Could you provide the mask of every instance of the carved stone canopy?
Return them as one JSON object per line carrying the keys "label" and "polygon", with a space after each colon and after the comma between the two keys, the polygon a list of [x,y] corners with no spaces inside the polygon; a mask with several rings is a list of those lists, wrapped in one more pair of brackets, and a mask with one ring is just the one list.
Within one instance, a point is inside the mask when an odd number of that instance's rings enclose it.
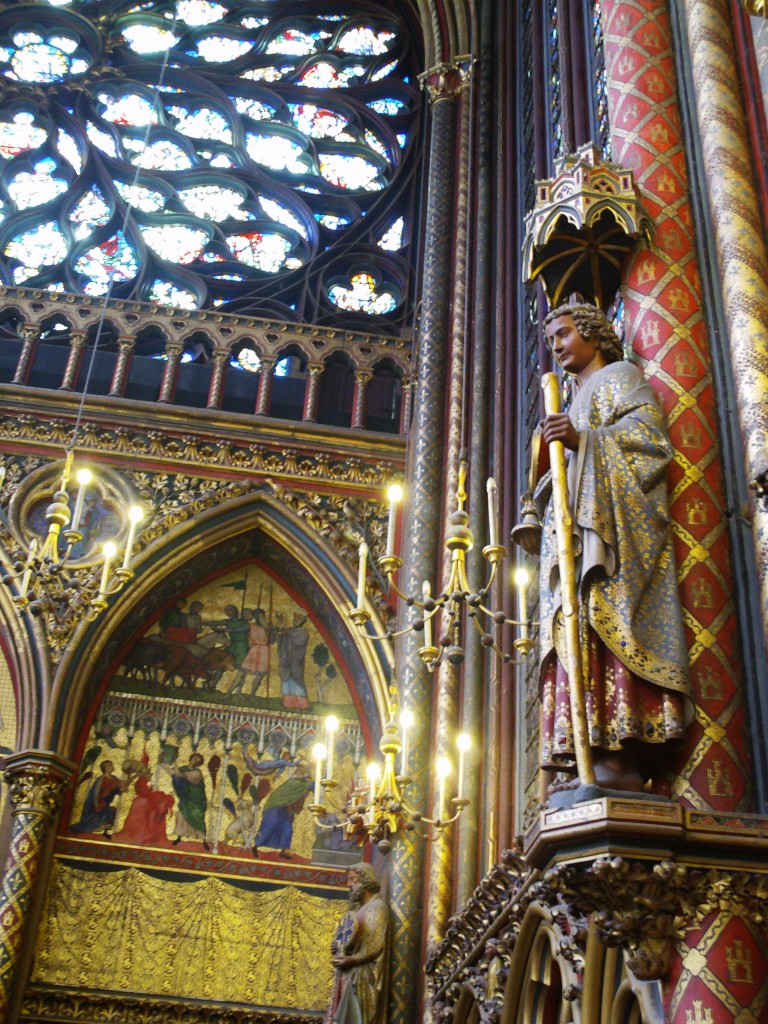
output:
{"label": "carved stone canopy", "polygon": [[604,309],[611,303],[621,283],[621,271],[625,258],[643,235],[649,235],[651,222],[642,205],[632,171],[601,159],[595,145],[589,143],[556,163],[556,177],[536,182],[536,205],[526,218],[526,235],[523,247],[523,280],[529,282],[541,277],[551,307],[555,307],[575,292]]}

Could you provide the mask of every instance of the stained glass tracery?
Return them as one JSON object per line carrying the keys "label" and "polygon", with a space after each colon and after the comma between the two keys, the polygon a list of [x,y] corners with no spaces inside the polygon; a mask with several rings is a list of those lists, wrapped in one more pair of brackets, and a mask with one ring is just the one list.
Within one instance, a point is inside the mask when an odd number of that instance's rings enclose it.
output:
{"label": "stained glass tracery", "polygon": [[[346,313],[405,318],[408,289],[402,286],[404,222],[409,221],[412,190],[391,189],[400,179],[417,180],[407,162],[419,97],[404,73],[415,66],[409,36],[390,8],[364,18],[343,4],[314,12],[285,0],[132,0],[46,0],[31,25],[7,13],[0,29],[0,158],[5,173],[0,190],[0,279],[11,284],[153,300],[189,308],[216,305],[258,313],[262,301],[292,317],[329,321]],[[354,275],[340,283],[332,271],[338,243],[362,247]],[[311,291],[301,285],[308,266],[314,266]],[[388,208],[389,192],[396,193],[402,210]],[[397,251],[397,264],[390,273],[386,261]],[[4,80],[15,89],[12,104]]]}

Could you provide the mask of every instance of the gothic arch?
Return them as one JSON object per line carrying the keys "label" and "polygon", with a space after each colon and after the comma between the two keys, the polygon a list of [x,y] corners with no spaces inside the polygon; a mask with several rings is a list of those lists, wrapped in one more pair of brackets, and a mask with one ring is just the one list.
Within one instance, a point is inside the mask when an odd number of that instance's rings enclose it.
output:
{"label": "gothic arch", "polygon": [[[367,700],[365,717],[375,740],[386,716],[388,683],[391,669],[387,648],[359,640],[348,624],[344,612],[353,606],[353,575],[332,546],[309,528],[295,512],[285,507],[269,490],[259,490],[222,502],[174,526],[147,546],[135,562],[136,577],[97,623],[82,625],[77,643],[70,648],[56,670],[51,705],[60,709],[60,717],[44,723],[38,742],[53,745],[71,755],[79,738],[83,720],[93,711],[99,690],[103,689],[111,667],[146,625],[149,615],[158,616],[164,600],[190,587],[201,571],[211,572],[227,564],[226,558],[253,559],[257,551],[269,561],[284,557],[307,589],[327,605],[321,610],[326,630],[335,630],[337,644],[343,647],[363,701]],[[375,609],[371,607],[377,632],[384,631]]]}

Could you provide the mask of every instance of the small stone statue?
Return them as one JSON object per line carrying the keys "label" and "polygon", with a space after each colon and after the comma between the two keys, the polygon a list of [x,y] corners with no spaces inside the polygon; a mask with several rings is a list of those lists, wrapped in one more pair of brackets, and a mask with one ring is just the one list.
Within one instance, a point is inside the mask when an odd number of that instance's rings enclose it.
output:
{"label": "small stone statue", "polygon": [[361,863],[349,869],[350,908],[341,920],[331,947],[331,962],[335,969],[334,984],[331,1002],[324,1024],[378,1024],[384,1017],[386,988],[387,958],[390,914],[389,909],[380,895],[380,886],[372,867],[366,863]]}

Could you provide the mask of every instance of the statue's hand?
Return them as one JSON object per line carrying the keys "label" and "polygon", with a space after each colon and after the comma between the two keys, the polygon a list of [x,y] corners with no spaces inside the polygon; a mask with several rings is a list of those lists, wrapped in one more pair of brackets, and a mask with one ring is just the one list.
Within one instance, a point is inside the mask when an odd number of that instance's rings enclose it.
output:
{"label": "statue's hand", "polygon": [[342,969],[340,970],[350,969],[354,964],[354,960],[352,957],[340,955],[337,955],[332,958],[331,963],[336,969]]}
{"label": "statue's hand", "polygon": [[579,446],[579,433],[573,425],[567,413],[548,414],[540,423],[543,440],[548,444],[560,440],[567,449],[575,451]]}

